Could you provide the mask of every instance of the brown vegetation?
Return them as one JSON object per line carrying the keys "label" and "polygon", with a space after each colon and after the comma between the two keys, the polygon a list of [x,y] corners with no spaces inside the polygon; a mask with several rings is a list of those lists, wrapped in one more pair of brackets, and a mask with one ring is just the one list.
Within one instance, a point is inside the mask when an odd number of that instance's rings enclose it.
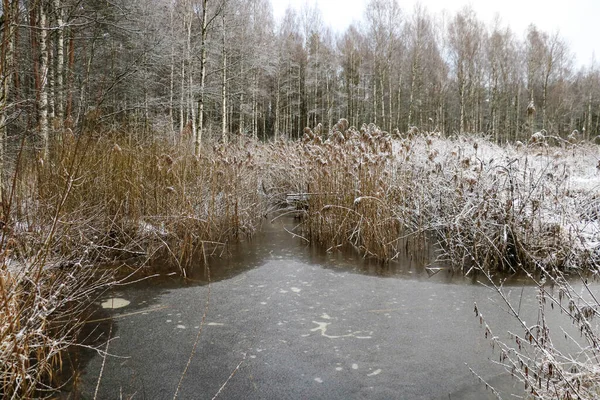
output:
{"label": "brown vegetation", "polygon": [[[467,274],[477,274],[500,295],[522,328],[522,333],[512,333],[509,341],[495,335],[475,305],[476,312],[485,334],[499,354],[499,363],[523,385],[526,393],[534,399],[569,398],[594,399],[598,394],[597,348],[600,335],[592,320],[598,314],[599,304],[587,277],[598,274],[600,257],[597,244],[600,232],[597,193],[597,147],[589,143],[560,141],[558,147],[550,147],[536,139],[526,146],[498,146],[480,136],[443,138],[436,134],[420,133],[413,130],[397,142],[371,124],[360,129],[335,130],[322,138],[306,129],[303,142],[286,143],[288,169],[273,168],[272,179],[296,184],[288,190],[304,194],[309,207],[293,211],[302,215],[302,232],[308,238],[332,251],[346,243],[352,243],[363,255],[389,260],[410,249],[402,239],[411,238],[427,239],[439,251],[436,263],[442,267]],[[539,318],[533,325],[523,321],[517,306],[512,304],[502,284],[507,274],[524,274],[539,290]],[[553,344],[566,333],[553,330],[546,324],[545,317],[549,306],[567,315],[581,335],[581,341],[569,336],[569,343],[579,349],[575,357]],[[581,283],[574,282],[572,277],[581,277]],[[289,170],[288,180],[280,175]]]}
{"label": "brown vegetation", "polygon": [[[398,238],[417,237],[429,238],[432,245],[437,244],[441,262],[467,273],[480,268],[510,272],[521,270],[535,271],[542,267],[556,267],[562,270],[596,269],[598,260],[594,245],[598,229],[596,222],[595,197],[592,188],[574,186],[569,175],[580,173],[591,174],[596,164],[594,147],[586,144],[577,147],[539,148],[536,142],[522,148],[500,147],[481,137],[442,138],[434,134],[412,132],[404,138],[395,140],[372,124],[361,129],[334,130],[322,137],[307,129],[303,141],[277,145],[287,154],[281,166],[275,155],[271,160],[275,164],[268,179],[288,185],[279,192],[306,194],[308,209],[303,211],[303,231],[311,240],[328,248],[334,248],[348,241],[365,254],[385,260],[394,259],[402,248]],[[589,214],[588,223],[581,224],[581,217]]]}
{"label": "brown vegetation", "polygon": [[11,205],[4,210],[5,222],[1,244],[3,265],[0,269],[0,390],[4,397],[25,398],[36,397],[53,388],[53,378],[62,368],[62,352],[73,343],[82,325],[84,312],[102,291],[111,286],[113,268],[125,265],[137,268],[159,258],[175,267],[184,276],[196,255],[204,255],[218,247],[254,232],[264,214],[263,203],[259,193],[259,167],[252,155],[256,143],[248,142],[241,146],[215,147],[194,158],[188,149],[157,141],[151,143],[130,141],[129,137],[116,134],[108,134],[97,138],[87,137],[53,143],[47,158],[23,157],[16,170]]}

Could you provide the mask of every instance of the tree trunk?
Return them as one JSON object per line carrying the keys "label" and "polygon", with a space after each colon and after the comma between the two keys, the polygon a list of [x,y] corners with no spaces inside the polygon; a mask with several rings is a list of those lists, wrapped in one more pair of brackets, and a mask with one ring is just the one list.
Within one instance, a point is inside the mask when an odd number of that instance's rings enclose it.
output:
{"label": "tree trunk", "polygon": [[4,183],[5,145],[7,131],[9,99],[13,82],[12,80],[14,65],[14,35],[16,31],[15,26],[18,1],[13,0],[12,3],[7,0],[3,0],[2,4],[4,12],[5,21],[4,22],[5,26],[2,32],[1,42],[0,77],[1,86],[0,87],[0,203],[4,201],[4,192],[3,187]]}
{"label": "tree trunk", "polygon": [[73,92],[74,63],[75,58],[74,55],[75,46],[74,45],[74,33],[72,28],[70,29],[69,46],[69,57],[67,73],[68,73],[67,86],[67,96],[66,103],[65,120],[67,123],[69,128],[72,128],[72,124]]}
{"label": "tree trunk", "polygon": [[402,75],[400,72],[398,80],[397,101],[397,107],[396,124],[397,129],[401,129],[402,124],[401,117],[401,111],[400,111],[402,103]]}
{"label": "tree trunk", "polygon": [[[244,134],[244,90],[241,90],[240,96],[239,113],[239,131],[240,139]],[[240,76],[243,80],[244,74],[244,66],[243,62],[240,62]]]}
{"label": "tree trunk", "polygon": [[185,110],[186,110],[185,93],[185,74],[186,70],[185,65],[185,60],[186,59],[182,58],[181,63],[181,78],[180,109],[180,130],[179,128],[180,133],[184,131],[184,127],[187,125]]}
{"label": "tree trunk", "polygon": [[56,67],[55,71],[56,75],[55,90],[55,116],[57,119],[59,127],[62,127],[64,122],[64,44],[64,11],[60,0],[54,0],[54,10],[56,14],[57,29],[56,38],[57,53],[56,56]]}
{"label": "tree trunk", "polygon": [[277,78],[276,94],[275,113],[275,121],[274,136],[274,140],[277,141],[278,139],[280,128],[280,96],[281,98],[280,79],[281,81],[280,73],[278,73]]}
{"label": "tree trunk", "polygon": [[417,80],[418,57],[418,52],[414,57],[411,70],[411,86],[409,98],[408,122],[409,128],[413,125],[414,101],[415,103],[415,93],[417,89],[417,85],[416,78]]}
{"label": "tree trunk", "polygon": [[41,90],[41,82],[42,80],[40,74],[38,44],[39,36],[36,28],[38,25],[38,19],[37,6],[32,6],[29,12],[30,39],[31,43],[31,50],[33,73],[34,85],[36,98],[34,114],[37,122],[39,112],[37,108]]}
{"label": "tree trunk", "polygon": [[201,38],[200,74],[200,91],[198,105],[198,122],[195,137],[194,151],[196,155],[199,155],[202,143],[204,111],[204,96],[206,76],[206,40],[208,25],[208,13],[207,6],[208,0],[202,0],[202,15]]}
{"label": "tree trunk", "polygon": [[378,96],[377,91],[377,73],[375,73],[373,77],[373,121],[377,126],[378,124],[378,105],[377,100]]}
{"label": "tree trunk", "polygon": [[388,110],[388,132],[391,133],[393,128],[393,89],[392,72],[391,65],[392,67],[392,63],[391,56],[389,60],[388,81],[388,95],[389,99]]}
{"label": "tree trunk", "polygon": [[253,121],[252,119],[253,125],[252,129],[253,131],[253,137],[256,141],[258,138],[258,112],[257,93],[258,89],[257,84],[257,73],[258,72],[254,71],[253,78],[253,98],[252,102],[253,104],[252,108],[253,112]]}
{"label": "tree trunk", "polygon": [[[190,0],[189,5],[186,11],[187,22],[186,23],[187,36],[186,47],[186,54],[185,59],[187,64],[188,84],[188,107],[189,113],[188,117],[192,123],[192,132],[197,132],[196,121],[196,111],[194,106],[193,79],[193,66],[194,64],[192,60],[192,24],[194,11],[192,1]],[[196,152],[194,145],[194,153]]]}
{"label": "tree trunk", "polygon": [[380,78],[381,94],[381,123],[380,128],[385,129],[386,120],[386,116],[385,95],[385,77],[383,71],[382,74]]}
{"label": "tree trunk", "polygon": [[48,121],[48,89],[47,84],[49,68],[49,58],[47,42],[47,15],[44,7],[44,3],[42,2],[39,7],[39,37],[40,59],[40,70],[41,76],[38,106],[39,114],[38,120],[39,132],[44,146],[43,157],[46,158],[48,151],[49,130]]}
{"label": "tree trunk", "polygon": [[[56,40],[56,36],[47,34],[46,43],[48,56],[46,77],[47,83],[48,107],[48,120],[51,128],[52,128],[55,115],[54,109],[55,107],[55,99],[54,95],[55,85],[55,71],[56,69],[54,65],[55,59],[53,49],[56,44],[52,40]],[[47,2],[46,19],[46,24],[49,28],[48,32],[51,32],[50,28],[54,23],[53,13],[51,11],[51,5],[52,1]]]}
{"label": "tree trunk", "polygon": [[223,24],[222,28],[222,127],[221,131],[222,135],[222,142],[226,144],[228,139],[227,136],[227,61],[226,38],[225,15],[223,12],[222,19]]}
{"label": "tree trunk", "polygon": [[[171,49],[170,76],[169,99],[169,128],[172,132],[174,129],[174,116],[173,112],[174,106],[174,97],[175,75],[175,46],[172,46]],[[174,5],[170,5],[170,26],[171,40],[175,40],[174,29]]]}
{"label": "tree trunk", "polygon": [[584,139],[589,141],[591,132],[592,114],[592,95],[591,90],[589,95],[588,102],[588,110],[585,127],[585,132]]}
{"label": "tree trunk", "polygon": [[459,132],[464,134],[465,130],[465,109],[466,93],[465,95],[466,89],[466,83],[464,78],[459,78],[459,82],[460,114]]}

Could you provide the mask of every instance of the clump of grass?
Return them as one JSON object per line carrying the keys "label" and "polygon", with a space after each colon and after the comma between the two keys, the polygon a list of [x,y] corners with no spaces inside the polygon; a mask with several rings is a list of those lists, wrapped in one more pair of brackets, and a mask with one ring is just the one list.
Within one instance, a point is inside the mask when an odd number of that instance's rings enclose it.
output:
{"label": "clump of grass", "polygon": [[[598,252],[594,244],[599,231],[597,221],[599,213],[593,189],[577,184],[572,175],[593,176],[597,163],[595,151],[590,145],[561,142],[562,146],[551,148],[546,143],[533,141],[527,146],[499,146],[479,136],[444,138],[435,133],[422,133],[414,128],[403,137],[394,138],[371,124],[359,130],[349,126],[342,119],[330,133],[318,134],[308,128],[302,141],[272,145],[274,168],[267,178],[280,193],[294,193],[296,198],[306,199],[308,207],[300,211],[303,215],[302,231],[306,237],[327,248],[334,248],[349,242],[364,253],[385,260],[394,259],[402,249],[406,250],[406,238],[429,239],[429,243],[437,243],[438,261],[465,274],[480,268],[498,271],[536,270],[541,265],[565,270],[576,268],[597,268]],[[277,149],[286,149],[286,159],[277,159]]]}
{"label": "clump of grass", "polygon": [[[394,259],[404,249],[406,242],[398,237],[413,237],[416,231],[410,227],[415,215],[407,212],[414,196],[413,187],[404,184],[410,181],[412,173],[399,167],[403,161],[394,157],[392,137],[372,124],[363,126],[360,130],[348,126],[347,121],[341,120],[330,133],[322,133],[319,128],[305,130],[304,138],[300,141],[286,144],[286,161],[272,169],[269,180],[281,182],[279,193],[292,193],[306,201],[306,208],[300,210],[302,221],[302,234],[313,242],[330,249],[337,248],[349,243],[362,253],[383,260]],[[291,186],[286,182],[295,182],[295,186]]]}
{"label": "clump of grass", "polygon": [[[62,216],[52,250],[64,259],[85,250],[90,257],[119,262],[130,260],[139,263],[139,259],[168,258],[183,270],[191,261],[199,248],[214,247],[253,233],[256,229],[263,213],[263,205],[258,192],[258,165],[243,145],[220,146],[206,150],[198,157],[194,157],[187,148],[156,139],[152,141],[134,141],[124,134],[109,134],[98,137],[56,142],[48,159],[41,162],[30,162],[26,167],[27,172],[20,181],[17,203],[21,208],[20,216],[27,215],[26,231],[34,232],[50,224],[49,218],[55,214],[61,191],[68,184],[72,185],[69,196],[61,204]],[[246,147],[255,145],[247,142]]]}
{"label": "clump of grass", "polygon": [[305,156],[310,162],[307,186],[310,191],[306,221],[303,230],[313,240],[328,247],[337,247],[348,241],[361,252],[382,259],[391,259],[398,253],[398,242],[393,239],[403,234],[403,221],[396,203],[387,202],[395,194],[391,185],[392,175],[388,169],[391,157],[391,138],[374,127],[363,127],[362,132],[352,128],[336,130],[323,142],[312,140],[308,134],[304,146]]}
{"label": "clump of grass", "polygon": [[83,324],[82,316],[98,294],[105,288],[109,281],[108,275],[100,275],[91,265],[81,265],[66,269],[52,265],[14,265],[10,267],[5,264],[0,269],[0,358],[2,362],[0,369],[0,396],[7,399],[44,397],[50,394],[56,386],[63,383],[56,380],[62,368],[64,351],[75,343],[78,334]]}
{"label": "clump of grass", "polygon": [[[199,157],[192,156],[189,149],[181,145],[174,146],[163,140],[137,141],[128,135],[113,133],[101,135],[66,136],[63,140],[53,142],[46,158],[39,158],[34,148],[25,147],[16,165],[9,205],[4,207],[4,227],[0,242],[2,261],[0,268],[0,372],[0,394],[5,398],[31,398],[51,393],[58,383],[54,378],[61,373],[63,351],[73,345],[82,325],[85,311],[101,292],[113,285],[115,268],[125,263],[137,266],[156,260],[169,261],[184,275],[193,265],[192,261],[203,262],[206,254],[215,248],[253,233],[257,228],[264,213],[265,204],[259,189],[259,172],[263,168],[253,155],[258,144],[253,141],[205,149]],[[99,269],[106,264],[113,267]]]}
{"label": "clump of grass", "polygon": [[[45,218],[48,224],[34,228],[27,224],[32,220],[16,219],[22,217],[23,199],[17,194],[26,180],[22,178],[28,171],[18,162],[12,187],[3,209],[4,223],[0,240],[0,360],[0,394],[5,398],[30,398],[44,396],[50,393],[54,385],[59,383],[55,379],[62,366],[62,352],[73,344],[83,324],[82,316],[97,294],[110,283],[109,275],[99,273],[82,255],[76,263],[68,267],[56,261],[52,250],[54,245],[59,242],[64,206],[73,188],[73,177],[76,172],[75,163],[64,164],[63,174],[67,178],[54,199],[55,209],[52,216]],[[36,203],[37,199],[27,199],[27,203]]]}

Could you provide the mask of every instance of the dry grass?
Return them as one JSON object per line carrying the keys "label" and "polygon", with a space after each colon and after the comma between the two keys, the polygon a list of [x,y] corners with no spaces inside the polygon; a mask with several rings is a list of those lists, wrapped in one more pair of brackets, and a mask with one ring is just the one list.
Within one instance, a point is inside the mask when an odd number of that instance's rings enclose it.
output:
{"label": "dry grass", "polygon": [[55,380],[62,370],[62,356],[64,351],[73,344],[82,326],[82,317],[91,303],[102,289],[106,288],[109,276],[96,274],[92,266],[82,265],[68,269],[47,265],[41,273],[38,265],[4,267],[0,272],[0,357],[2,364],[0,371],[0,393],[3,398],[12,399],[43,397],[51,394],[55,384],[62,383]]}
{"label": "dry grass", "polygon": [[[410,182],[412,172],[401,169],[401,162],[392,155],[392,138],[372,125],[363,127],[360,131],[353,128],[343,128],[348,123],[342,120],[334,131],[324,134],[307,130],[303,141],[283,144],[286,156],[279,165],[276,156],[270,158],[277,161],[265,179],[271,182],[277,182],[278,193],[294,193],[296,200],[301,199],[294,212],[301,212],[303,235],[313,242],[330,249],[337,248],[349,243],[363,253],[384,260],[394,259],[404,247],[406,241],[398,239],[405,235],[412,236],[415,232],[409,228],[414,217],[407,207],[412,201],[415,187],[404,184]],[[278,203],[285,203],[285,198],[280,198]]]}
{"label": "dry grass", "polygon": [[[308,207],[303,212],[302,232],[314,242],[331,249],[349,242],[365,254],[389,261],[406,247],[405,238],[428,238],[439,249],[439,262],[465,273],[481,268],[514,273],[521,269],[533,271],[542,266],[562,269],[598,269],[599,205],[594,186],[600,183],[595,177],[599,154],[592,144],[549,146],[532,142],[529,146],[498,146],[479,136],[444,138],[414,130],[398,140],[373,125],[365,126],[360,131],[341,122],[327,135],[307,130],[303,141],[271,145],[273,166],[266,179],[278,193],[295,193],[295,199],[306,199]],[[580,184],[583,181],[596,179],[596,184]]]}
{"label": "dry grass", "polygon": [[0,387],[3,398],[33,398],[50,394],[57,383],[54,378],[62,368],[62,352],[74,343],[81,326],[84,312],[101,291],[111,286],[113,269],[97,268],[102,265],[143,265],[158,259],[171,265],[184,275],[210,251],[255,232],[264,213],[264,203],[259,190],[259,166],[252,155],[256,142],[246,142],[240,145],[218,146],[204,151],[200,157],[191,156],[187,147],[170,145],[165,142],[133,142],[126,135],[108,134],[99,137],[85,136],[78,139],[68,137],[54,143],[46,160],[36,157],[34,151],[23,150],[14,177],[10,205],[4,207],[4,227],[0,245],[3,263],[0,269]]}
{"label": "dry grass", "polygon": [[[21,233],[36,232],[50,225],[60,205],[61,220],[52,245],[53,252],[63,259],[77,256],[85,249],[86,254],[95,260],[122,261],[166,256],[183,271],[198,249],[214,247],[253,233],[257,227],[263,212],[263,203],[257,190],[259,183],[258,167],[248,149],[241,146],[218,147],[206,150],[197,158],[189,154],[189,149],[159,141],[129,143],[127,136],[114,134],[96,138],[86,138],[57,143],[48,160],[28,164],[18,187],[16,220],[20,221]],[[35,247],[35,242],[22,251],[24,257],[30,256]],[[60,202],[62,191],[70,184],[70,191],[64,202]]]}

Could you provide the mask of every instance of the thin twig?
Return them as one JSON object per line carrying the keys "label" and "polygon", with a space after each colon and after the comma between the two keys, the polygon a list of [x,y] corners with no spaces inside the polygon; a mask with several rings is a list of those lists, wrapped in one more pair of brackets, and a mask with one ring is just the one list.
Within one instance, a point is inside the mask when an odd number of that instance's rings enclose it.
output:
{"label": "thin twig", "polygon": [[112,332],[112,322],[109,329],[108,338],[103,357],[102,363],[97,382],[94,394],[94,400],[96,400],[98,395],[100,385],[104,370],[108,352],[108,348],[110,343]]}
{"label": "thin twig", "polygon": [[244,353],[243,359],[239,362],[235,369],[234,369],[230,375],[220,388],[217,393],[213,396],[212,400],[215,400],[221,393],[228,383],[233,377],[243,363],[246,359],[246,354]]}
{"label": "thin twig", "polygon": [[197,348],[205,322],[206,318],[209,308],[211,292],[210,267],[206,264],[207,273],[208,275],[207,296],[205,304],[204,310],[199,328],[189,357],[187,363],[181,376],[175,392],[173,398],[173,400],[177,399],[177,397],[182,386],[183,380],[186,375],[192,360],[196,352]]}

